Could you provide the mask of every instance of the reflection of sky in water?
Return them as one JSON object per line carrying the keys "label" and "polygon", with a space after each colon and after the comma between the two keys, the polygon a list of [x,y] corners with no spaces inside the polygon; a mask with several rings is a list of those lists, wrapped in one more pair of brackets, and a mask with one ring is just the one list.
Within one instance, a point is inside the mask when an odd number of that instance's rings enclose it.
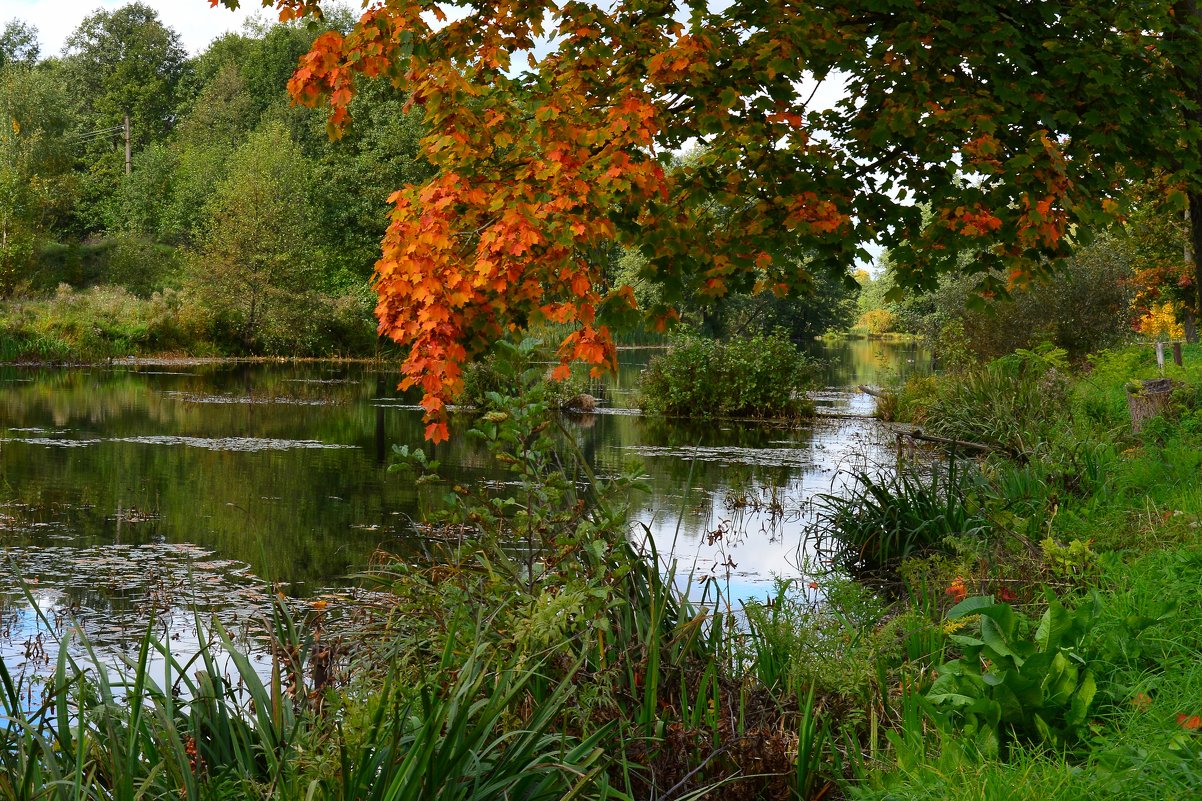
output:
{"label": "reflection of sky in water", "polygon": [[[94,661],[113,666],[138,657],[137,644],[147,631],[164,644],[175,659],[197,670],[202,666],[194,661],[204,636],[212,644],[212,627],[216,620],[252,655],[252,659],[266,671],[265,654],[256,651],[254,635],[262,633],[270,614],[269,588],[247,574],[245,565],[218,558],[196,547],[160,544],[140,547],[113,545],[93,548],[35,547],[6,548],[0,568],[0,583],[9,589],[0,594],[0,656],[14,675],[27,680],[52,674],[62,648],[83,667],[94,667]],[[167,661],[156,651],[149,652],[148,675],[162,686]],[[212,650],[221,671],[232,668],[220,647]],[[19,525],[10,514],[7,525]]]}
{"label": "reflection of sky in water", "polygon": [[803,578],[823,571],[814,554],[806,547],[805,531],[811,519],[810,500],[817,494],[837,492],[845,480],[847,468],[886,465],[893,459],[891,430],[876,421],[841,418],[815,421],[812,427],[772,441],[764,448],[707,446],[685,447],[629,446],[646,460],[649,472],[657,470],[659,460],[706,463],[725,469],[741,465],[786,468],[787,477],[775,483],[757,480],[688,487],[686,478],[672,491],[657,493],[652,506],[639,511],[634,520],[648,528],[663,559],[675,559],[681,573],[718,577],[733,599],[765,595],[775,578]]}

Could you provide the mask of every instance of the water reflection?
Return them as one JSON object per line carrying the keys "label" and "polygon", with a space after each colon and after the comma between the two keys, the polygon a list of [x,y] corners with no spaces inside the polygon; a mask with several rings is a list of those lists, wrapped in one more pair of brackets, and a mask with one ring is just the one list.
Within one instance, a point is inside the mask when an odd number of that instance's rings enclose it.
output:
{"label": "water reflection", "polygon": [[[392,444],[421,444],[423,428],[415,398],[395,392],[395,367],[346,364],[184,363],[88,369],[0,368],[0,498],[0,538],[6,566],[0,573],[5,619],[11,622],[5,660],[24,659],[25,644],[38,634],[38,617],[15,586],[17,572],[38,578],[35,603],[58,616],[80,614],[98,638],[126,633],[144,621],[125,618],[119,589],[136,574],[142,603],[157,592],[148,582],[163,569],[173,580],[202,578],[196,598],[175,587],[172,605],[158,610],[162,626],[186,639],[192,607],[217,611],[255,608],[268,581],[295,595],[313,594],[364,568],[377,548],[406,554],[417,547],[412,520],[419,515],[419,488],[403,475],[387,473]],[[590,461],[602,474],[631,469],[646,474],[651,492],[634,500],[633,521],[689,571],[722,577],[736,597],[762,593],[773,576],[802,576],[808,554],[799,551],[811,496],[836,488],[840,468],[869,461],[890,461],[891,434],[872,420],[839,416],[797,430],[730,421],[699,426],[634,415],[638,371],[658,350],[625,352],[618,377],[595,389],[603,402],[598,414],[569,418],[565,423]],[[824,391],[818,399],[827,411],[851,416],[871,412],[871,398],[841,389],[858,384],[880,384],[926,369],[930,359],[916,346],[856,340],[814,346],[824,360]],[[486,451],[459,435],[437,449],[445,476],[458,483],[500,478]]]}
{"label": "water reflection", "polygon": [[[77,663],[116,665],[136,657],[137,643],[149,632],[185,663],[196,657],[204,640],[223,667],[227,657],[215,646],[214,626],[218,623],[251,655],[254,662],[265,666],[268,655],[250,645],[264,633],[271,617],[270,588],[252,575],[244,564],[221,558],[198,547],[160,543],[137,546],[116,543],[90,547],[62,546],[8,546],[0,568],[0,657],[17,680],[33,689],[37,678],[52,674],[62,647]],[[165,658],[152,651],[148,661],[148,676],[160,682],[166,674]],[[23,509],[9,505],[5,508],[6,527],[11,531],[27,527],[21,520]]]}
{"label": "water reflection", "polygon": [[809,349],[810,355],[822,363],[820,380],[826,387],[845,388],[866,385],[880,387],[902,382],[911,377],[929,374],[932,369],[932,354],[928,347],[914,342],[897,342],[885,340],[852,338],[833,340],[819,340]]}

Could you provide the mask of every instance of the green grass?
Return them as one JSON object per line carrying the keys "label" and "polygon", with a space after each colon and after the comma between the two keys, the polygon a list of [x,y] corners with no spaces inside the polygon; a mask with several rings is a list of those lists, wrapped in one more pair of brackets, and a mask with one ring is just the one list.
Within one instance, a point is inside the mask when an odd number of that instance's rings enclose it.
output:
{"label": "green grass", "polygon": [[116,357],[185,354],[197,356],[236,355],[335,356],[376,354],[379,347],[368,299],[358,292],[342,296],[318,296],[308,307],[305,330],[294,329],[257,354],[249,354],[231,328],[231,322],[203,304],[194,292],[169,288],[141,297],[120,286],[103,285],[77,291],[63,284],[53,294],[13,299],[0,305],[0,362],[58,362],[81,363],[102,362]]}
{"label": "green grass", "polygon": [[1014,749],[1006,760],[978,755],[955,737],[929,731],[917,753],[894,754],[896,761],[852,787],[852,798],[916,801],[920,799],[1101,799],[1111,797],[1139,799],[1188,799],[1202,791],[1202,731],[1189,731],[1178,722],[1178,715],[1202,715],[1202,544],[1196,542],[1183,547],[1154,551],[1128,561],[1116,556],[1108,560],[1096,583],[1107,590],[1099,597],[1106,614],[1098,620],[1099,638],[1128,618],[1146,614],[1169,597],[1177,601],[1176,617],[1140,638],[1138,654],[1119,653],[1104,680],[1118,701],[1094,719],[1094,735],[1086,746],[1068,754],[1031,747]]}
{"label": "green grass", "polygon": [[[967,504],[991,521],[996,539],[984,547],[951,547],[929,560],[907,563],[903,572],[961,592],[997,593],[999,586],[1017,589],[1017,604],[1034,617],[1045,607],[1036,591],[1043,585],[1055,586],[1068,605],[1082,604],[1096,589],[1099,613],[1084,643],[1098,687],[1098,700],[1088,719],[1088,733],[1074,744],[1055,746],[1016,742],[1001,753],[977,750],[972,733],[925,714],[922,720],[900,720],[887,753],[857,772],[845,790],[858,799],[1187,799],[1202,795],[1202,732],[1190,719],[1202,713],[1202,428],[1198,423],[1198,387],[1202,385],[1202,347],[1186,347],[1184,368],[1169,365],[1165,374],[1181,382],[1168,415],[1151,421],[1140,435],[1132,435],[1125,396],[1128,381],[1159,376],[1151,347],[1133,347],[1094,356],[1091,371],[1068,382],[1052,411],[1032,414],[1015,405],[1024,392],[1005,394],[998,369],[938,378],[935,392],[910,393],[926,426],[980,441],[1014,444],[987,461],[980,485],[971,492]],[[951,599],[911,583],[906,601],[913,606],[918,590],[928,598],[920,613],[945,630],[937,661],[956,657],[976,628],[954,625],[944,616]],[[911,671],[920,693],[930,686],[932,674]],[[905,705],[894,695],[892,708]]]}
{"label": "green grass", "polygon": [[894,568],[903,560],[924,554],[952,537],[981,538],[989,533],[990,521],[974,513],[967,502],[967,493],[972,483],[971,468],[952,461],[950,471],[939,468],[921,472],[911,469],[873,473],[857,470],[850,473],[846,489],[838,493],[817,495],[814,500],[815,520],[810,536],[821,553],[834,565],[856,576],[872,575]]}

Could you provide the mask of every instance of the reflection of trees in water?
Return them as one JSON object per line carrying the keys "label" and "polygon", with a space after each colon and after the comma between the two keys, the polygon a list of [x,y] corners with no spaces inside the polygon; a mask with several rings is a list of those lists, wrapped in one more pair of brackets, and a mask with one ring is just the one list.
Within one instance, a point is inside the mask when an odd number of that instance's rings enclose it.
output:
{"label": "reflection of trees in water", "polygon": [[820,373],[819,384],[832,387],[850,387],[862,384],[881,386],[904,380],[911,375],[926,375],[931,370],[931,352],[926,346],[919,343],[849,338],[831,341],[823,340],[816,342],[810,351],[812,357],[818,359],[825,367]]}
{"label": "reflection of trees in water", "polygon": [[[422,445],[421,411],[402,407],[416,399],[396,396],[397,373],[389,367],[322,363],[301,365],[229,364],[102,369],[0,369],[6,399],[0,425],[51,429],[50,434],[11,434],[97,439],[97,443],[74,449],[16,442],[0,445],[0,488],[22,507],[23,526],[0,525],[0,540],[11,545],[124,543],[134,545],[194,543],[250,565],[255,573],[305,592],[362,569],[378,547],[404,552],[414,546],[412,519],[420,519],[420,509],[436,506],[446,487],[418,487],[410,475],[386,472],[393,444]],[[690,423],[600,413],[589,419],[562,417],[564,431],[602,476],[627,471],[646,472],[652,492],[632,498],[635,515],[645,520],[653,511],[673,526],[687,484],[692,486],[686,529],[699,537],[728,514],[721,509],[726,495],[743,487],[787,486],[806,473],[804,462],[742,464],[761,448],[803,455],[813,447],[812,433],[737,422]],[[506,476],[484,449],[462,433],[470,421],[463,414],[453,420],[458,435],[433,451],[448,482],[474,483]],[[286,450],[239,452],[173,445],[105,441],[115,437],[150,437],[307,439],[353,447],[340,450]],[[196,403],[181,398],[207,395],[329,401],[315,407],[293,403]],[[637,453],[633,446],[671,447],[679,452],[655,457]],[[691,460],[686,450],[699,445],[712,451],[703,459]],[[102,599],[79,596],[84,605],[100,604]]]}
{"label": "reflection of trees in water", "polygon": [[[73,448],[23,443],[0,447],[0,478],[11,496],[27,506],[27,518],[43,524],[7,533],[15,542],[44,543],[49,538],[69,537],[69,542],[194,542],[252,564],[257,572],[284,582],[320,582],[361,568],[378,545],[404,533],[404,513],[415,510],[416,493],[410,483],[386,474],[378,456],[380,442],[421,442],[420,414],[406,410],[378,409],[370,402],[380,387],[375,374],[358,365],[286,366],[282,365],[187,366],[188,376],[142,374],[131,370],[3,370],[0,377],[33,379],[7,385],[4,423],[14,427],[40,427],[51,432],[18,435],[100,439],[129,436],[248,437],[315,440],[358,446],[351,450],[236,453],[179,446],[104,442]],[[167,393],[227,393],[233,391],[269,397],[327,397],[334,402],[321,406],[189,403]],[[155,518],[128,526],[117,511],[134,508]]]}

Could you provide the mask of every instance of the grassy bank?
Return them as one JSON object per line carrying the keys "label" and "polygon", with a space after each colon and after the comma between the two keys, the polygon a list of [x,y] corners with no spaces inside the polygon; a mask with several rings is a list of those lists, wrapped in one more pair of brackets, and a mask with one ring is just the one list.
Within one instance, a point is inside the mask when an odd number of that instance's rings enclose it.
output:
{"label": "grassy bank", "polygon": [[63,285],[56,293],[41,297],[9,300],[0,306],[0,362],[42,362],[91,363],[122,357],[144,357],[168,354],[205,357],[257,355],[306,357],[321,356],[371,356],[379,348],[369,298],[357,296],[338,297],[313,294],[298,305],[293,315],[287,317],[277,314],[252,331],[231,317],[212,310],[185,290],[167,289],[140,296],[118,286],[99,286],[77,291]]}
{"label": "grassy bank", "polygon": [[[7,680],[0,704],[17,723],[0,731],[0,798],[97,798],[395,798],[832,799],[1189,798],[1200,789],[1202,743],[1202,485],[1201,349],[1190,348],[1169,411],[1132,435],[1126,408],[1127,383],[1157,370],[1150,349],[1102,354],[1086,374],[1069,374],[1060,353],[1045,349],[912,384],[900,391],[894,408],[929,431],[991,448],[982,460],[921,458],[897,476],[854,475],[850,492],[815,500],[817,545],[834,569],[808,586],[784,582],[763,601],[732,605],[713,581],[696,582],[680,565],[674,578],[653,554],[630,545],[625,503],[637,477],[592,477],[570,434],[556,427],[541,370],[515,368],[506,385],[522,390],[518,399],[488,391],[473,434],[511,474],[505,484],[469,487],[444,483],[427,452],[398,449],[398,476],[446,508],[423,526],[430,557],[418,565],[383,559],[366,579],[384,594],[380,614],[335,637],[326,620],[332,609],[278,610],[262,643],[276,666],[265,678],[238,656],[231,671],[215,662],[174,663],[166,683],[151,681],[147,657],[168,647],[147,637],[129,666],[130,681],[115,687],[62,657],[44,704]],[[237,652],[217,629],[216,646]]]}
{"label": "grassy bank", "polygon": [[837,331],[824,333],[819,339],[826,341],[836,342],[847,339],[863,339],[896,343],[917,343],[925,341],[923,336],[918,334],[898,332],[874,333],[860,328],[854,327],[846,331]]}
{"label": "grassy bank", "polygon": [[[905,556],[872,564],[851,560],[859,568],[897,573],[910,606],[920,605],[919,577],[944,590],[941,641],[928,670],[906,688],[900,707],[911,697],[921,711],[893,736],[891,750],[848,789],[852,797],[879,799],[985,799],[1188,798],[1199,793],[1202,715],[1198,594],[1202,589],[1202,491],[1198,387],[1202,385],[1202,348],[1187,347],[1184,368],[1167,367],[1176,387],[1166,412],[1132,434],[1126,389],[1135,380],[1160,376],[1151,347],[1133,347],[1093,357],[1084,373],[1068,376],[1061,351],[1026,352],[950,375],[912,381],[885,405],[892,414],[923,426],[925,432],[989,445],[995,451],[950,494],[907,488],[890,494],[893,509],[920,516],[930,535],[906,544],[899,534],[882,540],[913,547]],[[833,521],[864,543],[866,523],[888,519],[879,503],[858,503],[859,516],[838,508],[855,522]],[[961,515],[959,527],[941,524],[954,512]],[[913,533],[918,519],[900,527]],[[932,493],[945,503],[928,503]]]}

